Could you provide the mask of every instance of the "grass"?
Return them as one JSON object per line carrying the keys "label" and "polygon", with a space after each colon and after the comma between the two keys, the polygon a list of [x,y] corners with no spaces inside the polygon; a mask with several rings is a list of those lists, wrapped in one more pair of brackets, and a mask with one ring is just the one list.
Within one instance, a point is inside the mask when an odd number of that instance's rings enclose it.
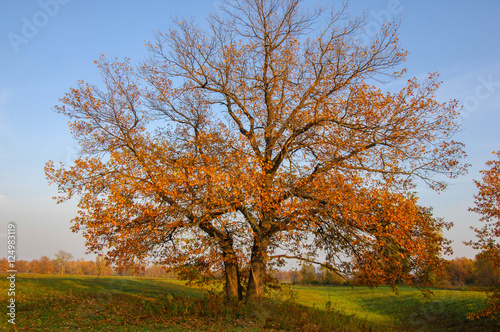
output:
{"label": "grass", "polygon": [[353,289],[349,287],[297,286],[285,287],[284,291],[272,293],[270,298],[257,306],[236,303],[226,305],[221,294],[188,287],[178,280],[151,278],[122,277],[66,276],[19,274],[16,281],[16,326],[8,324],[5,309],[9,299],[7,275],[0,275],[0,300],[4,309],[0,323],[0,329],[26,331],[272,331],[443,331],[495,331],[495,326],[487,319],[472,322],[466,319],[467,314],[482,307],[485,297],[483,293],[463,290],[433,290],[434,296],[426,300],[416,288],[401,287],[397,296],[387,287],[372,289],[361,287]]}
{"label": "grass", "polygon": [[335,311],[348,315],[355,315],[376,326],[396,329],[401,328],[406,328],[411,330],[436,331],[463,330],[469,331],[480,330],[500,330],[499,326],[495,328],[490,320],[471,321],[466,318],[468,314],[479,310],[484,307],[486,297],[483,292],[460,290],[432,289],[432,295],[425,297],[420,290],[404,286],[398,288],[398,294],[394,293],[390,287],[380,287],[372,289],[365,287],[350,288],[350,287],[295,286],[296,302],[305,305],[325,309],[329,306]]}

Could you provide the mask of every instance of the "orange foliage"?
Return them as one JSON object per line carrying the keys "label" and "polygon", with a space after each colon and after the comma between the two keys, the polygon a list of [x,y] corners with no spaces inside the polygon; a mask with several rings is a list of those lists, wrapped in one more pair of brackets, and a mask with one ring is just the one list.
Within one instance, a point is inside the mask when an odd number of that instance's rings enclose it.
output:
{"label": "orange foliage", "polygon": [[49,257],[45,256],[43,256],[38,260],[34,259],[31,263],[31,272],[35,273],[46,274],[52,274],[52,273],[54,269],[53,264]]}
{"label": "orange foliage", "polygon": [[91,252],[106,252],[111,262],[127,265],[152,261],[174,268],[185,267],[207,275],[225,270],[227,297],[241,297],[239,273],[243,266],[250,268],[247,296],[249,300],[263,297],[266,271],[287,256],[314,263],[322,249],[327,255],[327,266],[340,274],[349,274],[358,269],[369,271],[372,283],[421,278],[431,267],[439,263],[442,250],[447,244],[440,231],[448,224],[431,217],[428,210],[417,205],[417,198],[410,192],[415,178],[421,179],[438,191],[444,188],[444,183],[434,179],[435,173],[453,177],[464,172],[462,144],[451,140],[458,127],[456,102],[437,103],[434,93],[439,84],[434,73],[423,84],[411,78],[400,92],[382,92],[372,80],[399,78],[405,71],[393,72],[407,54],[399,48],[396,25],[387,24],[369,44],[361,44],[356,39],[364,24],[363,20],[346,18],[344,11],[329,16],[329,23],[312,28],[327,12],[303,10],[298,0],[230,2],[222,16],[211,17],[209,30],[204,31],[191,22],[177,23],[169,32],[156,34],[157,40],[149,45],[151,57],[136,69],[128,61],[109,61],[103,55],[97,63],[103,78],[102,88],[82,82],[64,96],[55,110],[71,118],[70,128],[81,147],[81,157],[69,166],[47,163],[45,170],[48,180],[59,187],[58,203],[78,196],[80,212],[73,220],[73,231],[82,231]]}
{"label": "orange foliage", "polygon": [[[486,224],[481,228],[476,228],[472,227],[476,232],[477,240],[468,242],[472,247],[481,251],[481,258],[490,262],[496,274],[500,273],[500,243],[497,241],[500,236],[500,151],[494,152],[497,159],[488,161],[486,165],[489,169],[481,171],[482,177],[482,181],[474,181],[479,190],[478,194],[474,196],[475,200],[475,207],[468,209],[482,215],[481,220]],[[500,322],[500,287],[497,285],[489,295],[489,300],[487,308],[476,314],[471,316],[473,318],[483,316],[491,317],[498,322]]]}
{"label": "orange foliage", "polygon": [[500,245],[496,240],[500,235],[500,151],[494,153],[498,159],[489,161],[485,164],[490,168],[481,172],[482,176],[482,181],[474,181],[479,190],[478,194],[474,196],[475,200],[475,207],[468,209],[482,215],[481,221],[485,222],[484,228],[473,228],[476,232],[478,238],[477,242],[470,242],[473,248],[485,251],[494,262],[497,267],[500,267]]}
{"label": "orange foliage", "polygon": [[7,259],[7,258],[3,257],[5,258],[0,259],[0,271],[2,272],[6,272],[11,269],[9,267],[9,263]]}

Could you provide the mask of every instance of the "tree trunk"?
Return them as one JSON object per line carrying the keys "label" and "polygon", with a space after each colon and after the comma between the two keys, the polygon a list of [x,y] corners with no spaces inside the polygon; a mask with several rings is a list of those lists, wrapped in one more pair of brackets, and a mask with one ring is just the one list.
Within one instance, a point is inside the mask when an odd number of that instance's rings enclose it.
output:
{"label": "tree trunk", "polygon": [[240,281],[240,277],[239,273],[238,264],[232,263],[225,263],[225,272],[226,282],[225,286],[227,301],[242,300],[242,287]]}
{"label": "tree trunk", "polygon": [[250,265],[250,272],[246,297],[246,302],[253,302],[258,301],[264,298],[265,282],[266,271],[267,255],[267,241],[264,241],[256,239],[254,245],[252,249],[252,255]]}

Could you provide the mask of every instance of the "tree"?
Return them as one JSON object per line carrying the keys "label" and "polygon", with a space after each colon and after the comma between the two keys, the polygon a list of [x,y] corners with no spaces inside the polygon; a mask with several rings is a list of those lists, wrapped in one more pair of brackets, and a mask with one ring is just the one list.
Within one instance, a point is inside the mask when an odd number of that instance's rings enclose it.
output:
{"label": "tree", "polygon": [[316,273],[315,268],[312,264],[308,263],[310,264],[304,264],[301,268],[300,273],[301,277],[300,282],[304,284],[308,284],[317,283],[317,277]]}
{"label": "tree", "polygon": [[41,256],[40,260],[33,260],[31,266],[32,264],[32,272],[36,273],[45,274],[52,274],[53,270],[53,266],[52,262],[49,257],[45,256]]}
{"label": "tree", "polygon": [[6,271],[10,270],[9,265],[7,258],[4,257],[0,259],[0,271],[3,272],[8,272]]}
{"label": "tree", "polygon": [[452,285],[459,286],[469,285],[473,284],[476,280],[474,264],[474,260],[464,257],[460,257],[452,260],[448,262],[448,278]]}
{"label": "tree", "polygon": [[[481,251],[480,255],[481,259],[490,261],[493,268],[498,275],[500,268],[500,243],[497,241],[500,236],[500,151],[493,152],[497,159],[486,162],[487,170],[481,171],[482,177],[481,181],[473,180],[479,190],[478,194],[474,196],[475,207],[468,210],[481,214],[480,220],[486,224],[481,228],[470,227],[476,231],[477,240],[466,243]],[[489,316],[500,323],[500,288],[497,284],[489,296],[488,307],[478,313],[473,317],[484,316]]]}
{"label": "tree", "polygon": [[32,273],[41,273],[40,270],[40,260],[36,259],[33,259],[30,264],[30,269]]}
{"label": "tree", "polygon": [[[109,61],[103,55],[97,63],[103,78],[102,88],[82,82],[69,90],[56,110],[72,119],[70,127],[81,148],[81,156],[73,166],[46,164],[47,179],[59,187],[58,203],[78,195],[80,214],[73,219],[73,231],[83,231],[89,249],[97,253],[106,250],[109,261],[125,265],[152,261],[173,268],[184,268],[198,271],[197,275],[213,275],[214,271],[224,271],[228,298],[242,298],[241,268],[250,267],[246,297],[249,302],[263,297],[267,270],[289,258],[322,264],[339,274],[351,275],[356,268],[372,271],[373,283],[420,278],[440,261],[440,256],[447,243],[440,231],[449,226],[418,205],[413,179],[421,179],[438,191],[446,186],[433,175],[457,176],[464,171],[462,144],[451,140],[458,127],[456,102],[437,103],[434,93],[439,84],[434,73],[423,84],[412,78],[398,93],[383,92],[377,85],[380,80],[399,79],[405,70],[395,71],[407,55],[398,45],[397,24],[388,24],[367,44],[357,40],[367,20],[348,17],[345,10],[303,9],[300,0],[224,0],[220,15],[210,15],[205,31],[191,20],[174,22],[174,27],[149,44],[150,57],[134,69],[128,59]],[[325,251],[327,262],[319,262],[318,252]]]}
{"label": "tree", "polygon": [[94,275],[98,274],[98,270],[94,261],[86,261],[82,259],[80,262],[81,266],[82,273],[85,275]]}
{"label": "tree", "polygon": [[321,284],[328,285],[342,285],[346,280],[343,279],[338,275],[334,273],[329,269],[323,266],[320,266],[319,270],[320,274],[320,280]]}
{"label": "tree", "polygon": [[51,260],[53,267],[53,273],[56,274],[63,274],[64,271],[60,263],[60,262],[55,259],[53,259]]}
{"label": "tree", "polygon": [[67,273],[73,275],[81,275],[83,274],[82,269],[81,260],[76,260],[78,261],[70,261],[68,262]]}
{"label": "tree", "polygon": [[476,284],[480,286],[493,287],[493,286],[500,287],[500,269],[494,267],[491,260],[484,253],[480,253],[475,256],[476,259],[474,268],[475,272]]}
{"label": "tree", "polygon": [[55,262],[56,260],[58,264],[60,269],[59,270],[60,274],[64,274],[66,271],[68,267],[68,262],[73,258],[72,254],[69,253],[62,250],[59,250],[55,255]]}
{"label": "tree", "polygon": [[109,266],[105,260],[102,256],[97,256],[95,261],[96,271],[97,275],[110,275],[112,274],[112,270]]}
{"label": "tree", "polygon": [[30,264],[28,261],[24,260],[19,260],[18,262],[17,260],[15,267],[16,265],[16,270],[20,273],[26,273],[30,272]]}
{"label": "tree", "polygon": [[145,276],[150,277],[165,277],[165,270],[161,267],[163,266],[155,265],[151,265],[145,269]]}
{"label": "tree", "polygon": [[484,252],[483,257],[488,256],[497,267],[500,267],[500,245],[497,240],[500,235],[500,151],[494,152],[498,159],[485,162],[489,169],[480,172],[483,176],[481,181],[473,180],[479,190],[478,194],[474,196],[475,207],[468,209],[482,215],[480,220],[486,224],[481,228],[470,227],[476,232],[477,239],[476,242],[471,241],[468,244],[474,248]]}

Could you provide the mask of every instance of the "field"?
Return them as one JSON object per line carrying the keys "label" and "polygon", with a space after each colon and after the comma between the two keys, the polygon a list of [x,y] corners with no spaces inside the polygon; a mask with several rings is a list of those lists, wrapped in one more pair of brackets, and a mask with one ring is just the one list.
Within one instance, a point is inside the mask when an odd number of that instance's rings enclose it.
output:
{"label": "field", "polygon": [[479,310],[484,304],[485,294],[481,292],[458,290],[433,289],[429,298],[425,298],[420,290],[408,287],[399,287],[397,296],[389,286],[372,289],[365,287],[302,287],[295,287],[298,295],[296,302],[304,305],[315,306],[324,309],[329,301],[332,310],[347,315],[355,315],[359,318],[362,318],[376,326],[403,327],[412,330],[434,331],[439,330],[480,330],[488,328],[488,321],[472,322],[466,318],[469,313]]}
{"label": "field", "polygon": [[8,296],[9,282],[4,274],[0,278],[1,298],[3,312],[0,327],[7,330],[32,331],[215,331],[368,331],[495,331],[495,326],[487,319],[472,322],[466,319],[467,314],[482,307],[485,299],[484,293],[464,290],[433,290],[434,295],[426,300],[418,289],[401,287],[397,296],[387,287],[372,289],[361,287],[325,287],[287,286],[281,291],[270,294],[270,299],[258,306],[239,304],[225,305],[220,294],[186,286],[180,281],[168,279],[127,277],[63,276],[23,274],[16,276],[16,322],[15,327],[7,322],[5,311],[10,297]]}

